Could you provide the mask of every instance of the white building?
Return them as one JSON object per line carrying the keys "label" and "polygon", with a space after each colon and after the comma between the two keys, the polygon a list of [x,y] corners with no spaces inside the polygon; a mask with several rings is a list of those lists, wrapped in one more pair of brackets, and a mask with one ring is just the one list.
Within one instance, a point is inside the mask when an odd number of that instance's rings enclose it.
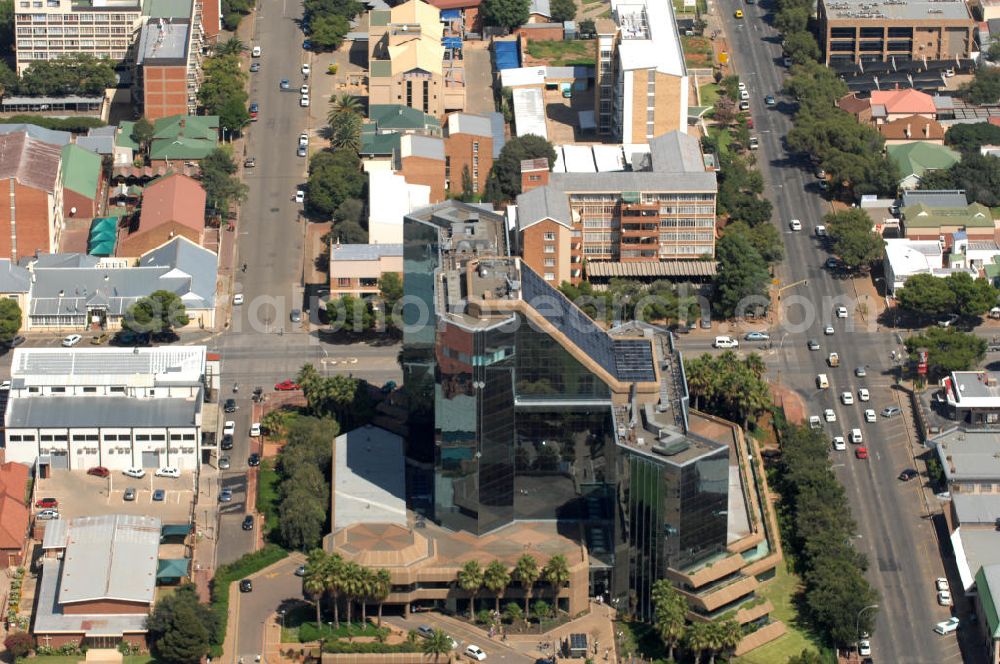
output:
{"label": "white building", "polygon": [[398,244],[403,242],[403,217],[413,211],[429,205],[431,187],[426,185],[407,183],[405,176],[386,170],[374,170],[369,173],[369,220],[368,227],[370,244]]}
{"label": "white building", "polygon": [[198,468],[206,377],[206,348],[202,346],[166,346],[147,348],[19,348],[14,351],[11,372],[12,382],[6,412],[6,460],[56,469],[86,469],[98,465],[117,470],[133,467],[156,468],[171,465],[187,471]]}
{"label": "white building", "polygon": [[937,277],[944,278],[959,272],[968,272],[973,279],[978,278],[979,272],[974,268],[961,265],[962,260],[945,268],[942,243],[936,240],[913,240],[902,238],[885,240],[885,248],[884,269],[890,294],[903,286],[909,277],[918,274],[930,274]]}

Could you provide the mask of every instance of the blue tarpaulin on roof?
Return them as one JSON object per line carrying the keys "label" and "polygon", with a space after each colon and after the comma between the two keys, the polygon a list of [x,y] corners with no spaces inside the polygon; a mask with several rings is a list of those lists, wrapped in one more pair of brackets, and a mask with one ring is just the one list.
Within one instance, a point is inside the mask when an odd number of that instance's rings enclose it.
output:
{"label": "blue tarpaulin on roof", "polygon": [[442,41],[444,47],[452,49],[462,49],[462,41],[461,37],[450,36],[448,37],[444,37]]}
{"label": "blue tarpaulin on roof", "polygon": [[440,12],[440,16],[441,20],[457,20],[461,18],[461,13],[459,9],[447,9]]}
{"label": "blue tarpaulin on roof", "polygon": [[517,42],[513,41],[495,41],[494,45],[496,68],[499,72],[505,69],[520,68],[520,60]]}

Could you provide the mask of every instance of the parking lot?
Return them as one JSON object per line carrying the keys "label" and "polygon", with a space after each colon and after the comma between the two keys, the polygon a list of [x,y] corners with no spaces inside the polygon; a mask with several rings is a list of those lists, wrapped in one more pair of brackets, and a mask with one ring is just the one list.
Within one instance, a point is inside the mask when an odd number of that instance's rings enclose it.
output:
{"label": "parking lot", "polygon": [[[61,519],[116,513],[156,516],[166,523],[182,523],[190,520],[195,478],[193,473],[187,472],[176,478],[153,477],[153,471],[148,471],[143,479],[135,479],[124,476],[120,471],[112,471],[107,478],[91,476],[82,471],[55,470],[49,478],[38,479],[31,501],[49,497],[57,499]],[[135,500],[129,501],[124,500],[124,494],[129,487],[135,490]],[[159,489],[164,490],[164,501],[153,501],[153,492]]]}

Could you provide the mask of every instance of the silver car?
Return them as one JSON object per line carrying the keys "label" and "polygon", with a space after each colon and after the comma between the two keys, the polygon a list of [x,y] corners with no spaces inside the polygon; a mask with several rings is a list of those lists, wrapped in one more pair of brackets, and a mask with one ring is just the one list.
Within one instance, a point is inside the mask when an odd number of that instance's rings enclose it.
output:
{"label": "silver car", "polygon": [[231,464],[229,456],[224,456],[219,459],[218,466],[219,470],[226,470],[230,468]]}

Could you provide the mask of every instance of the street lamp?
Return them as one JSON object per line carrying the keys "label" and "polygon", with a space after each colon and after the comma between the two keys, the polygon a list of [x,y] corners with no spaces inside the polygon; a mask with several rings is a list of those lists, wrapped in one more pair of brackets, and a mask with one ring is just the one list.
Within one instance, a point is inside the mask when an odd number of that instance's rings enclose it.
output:
{"label": "street lamp", "polygon": [[875,610],[879,608],[879,604],[872,604],[864,607],[858,611],[856,618],[856,629],[855,633],[860,641],[860,618],[862,614],[869,610]]}

